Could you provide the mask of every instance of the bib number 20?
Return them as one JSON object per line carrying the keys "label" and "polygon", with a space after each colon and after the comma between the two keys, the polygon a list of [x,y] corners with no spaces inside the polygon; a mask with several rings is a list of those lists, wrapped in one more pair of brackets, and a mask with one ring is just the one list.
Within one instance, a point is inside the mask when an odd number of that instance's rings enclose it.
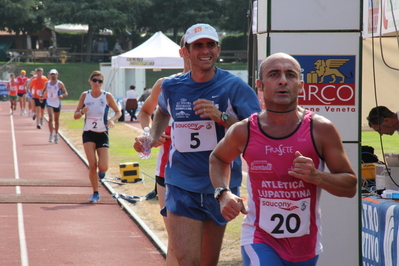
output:
{"label": "bib number 20", "polygon": [[276,221],[278,222],[276,226],[272,231],[273,234],[286,234],[285,229],[288,233],[292,234],[295,233],[299,230],[301,221],[299,216],[296,214],[290,214],[286,217],[280,214],[274,214],[271,218],[272,221]]}

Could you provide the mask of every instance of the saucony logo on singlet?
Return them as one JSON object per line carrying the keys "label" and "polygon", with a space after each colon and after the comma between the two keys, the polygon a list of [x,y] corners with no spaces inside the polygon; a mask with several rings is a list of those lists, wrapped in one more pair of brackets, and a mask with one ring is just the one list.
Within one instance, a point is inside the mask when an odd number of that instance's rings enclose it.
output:
{"label": "saucony logo on singlet", "polygon": [[219,96],[220,95],[214,95],[216,96],[212,96],[212,98],[215,98]]}
{"label": "saucony logo on singlet", "polygon": [[185,124],[175,124],[175,128],[187,128],[189,129],[198,130],[205,126],[203,125],[199,125],[196,123],[189,123]]}
{"label": "saucony logo on singlet", "polygon": [[285,210],[291,211],[295,209],[299,208],[299,207],[292,204],[293,203],[285,202],[279,202],[267,201],[267,200],[263,202],[262,203],[263,206],[267,206],[276,207]]}

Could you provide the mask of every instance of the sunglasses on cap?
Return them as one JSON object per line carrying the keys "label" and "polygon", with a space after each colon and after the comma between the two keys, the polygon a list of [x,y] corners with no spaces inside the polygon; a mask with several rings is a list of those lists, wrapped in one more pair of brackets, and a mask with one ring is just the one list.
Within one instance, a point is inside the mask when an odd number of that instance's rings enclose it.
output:
{"label": "sunglasses on cap", "polygon": [[91,81],[95,83],[97,82],[101,84],[102,82],[103,84],[103,80],[94,78],[92,78]]}

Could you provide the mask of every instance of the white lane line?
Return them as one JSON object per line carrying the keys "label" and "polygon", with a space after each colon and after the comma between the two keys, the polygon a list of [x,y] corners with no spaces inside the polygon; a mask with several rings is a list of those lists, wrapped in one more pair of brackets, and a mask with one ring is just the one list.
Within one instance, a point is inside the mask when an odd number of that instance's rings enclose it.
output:
{"label": "white lane line", "polygon": [[[23,209],[22,203],[17,203],[18,226],[19,238],[20,242],[21,264],[23,266],[28,266],[29,264],[26,239],[24,224],[24,220]],[[14,165],[15,179],[19,179],[19,174],[18,161],[16,147],[16,142],[14,129],[13,118],[14,117],[10,116],[11,124],[11,132],[13,147],[13,157]],[[16,186],[16,194],[21,194],[21,191],[20,186]]]}

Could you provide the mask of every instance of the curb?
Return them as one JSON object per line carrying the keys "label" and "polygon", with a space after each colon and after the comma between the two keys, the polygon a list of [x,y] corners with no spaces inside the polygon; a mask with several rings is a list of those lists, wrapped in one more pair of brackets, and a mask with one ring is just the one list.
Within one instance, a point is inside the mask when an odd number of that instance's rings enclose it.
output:
{"label": "curb", "polygon": [[[164,258],[166,258],[167,250],[166,246],[160,241],[160,240],[151,230],[145,223],[129,206],[126,202],[126,201],[120,198],[119,198],[115,200],[117,200],[119,204],[120,204],[133,220],[143,231],[151,240],[158,249]],[[65,137],[60,130],[59,132],[58,132],[61,137],[67,144],[79,157],[86,165],[88,168],[88,162],[86,158],[82,156],[80,152],[74,147],[72,143],[70,143],[68,139],[65,138]],[[116,192],[109,184],[105,183],[101,182],[107,189],[111,194],[116,193]]]}

